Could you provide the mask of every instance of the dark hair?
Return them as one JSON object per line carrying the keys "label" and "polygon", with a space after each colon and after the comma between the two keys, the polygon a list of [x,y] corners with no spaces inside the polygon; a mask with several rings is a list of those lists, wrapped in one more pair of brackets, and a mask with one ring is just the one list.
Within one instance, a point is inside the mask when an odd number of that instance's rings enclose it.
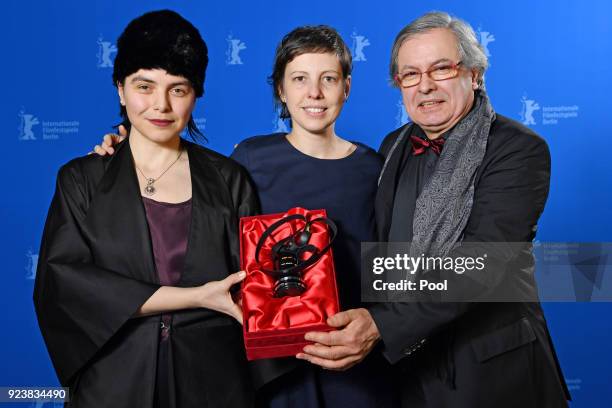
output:
{"label": "dark hair", "polygon": [[277,46],[274,60],[273,71],[268,80],[273,89],[273,94],[276,107],[280,109],[280,118],[285,119],[291,117],[286,105],[280,98],[279,89],[281,86],[287,64],[291,62],[297,56],[308,53],[331,53],[336,55],[340,62],[343,77],[346,78],[351,75],[352,69],[352,56],[347,46],[337,31],[332,27],[325,25],[319,25],[315,26],[301,26],[288,33]]}
{"label": "dark hair", "polygon": [[[192,24],[177,13],[170,10],[160,10],[146,13],[130,22],[117,40],[117,51],[115,59],[112,79],[115,86],[124,85],[125,78],[141,69],[163,69],[172,75],[181,76],[189,80],[197,98],[203,96],[204,88],[205,74],[208,63],[208,49],[198,30]],[[205,139],[191,116],[187,126],[188,133],[195,140],[198,136]],[[123,125],[129,130],[131,126],[125,106],[120,106],[120,113]]]}

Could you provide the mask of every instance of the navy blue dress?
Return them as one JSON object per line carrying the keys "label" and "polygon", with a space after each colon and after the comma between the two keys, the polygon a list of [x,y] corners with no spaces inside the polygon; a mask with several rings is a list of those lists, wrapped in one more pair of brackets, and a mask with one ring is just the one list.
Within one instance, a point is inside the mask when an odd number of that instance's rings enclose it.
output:
{"label": "navy blue dress", "polygon": [[[284,212],[293,207],[302,207],[308,209],[325,209],[329,217],[337,224],[339,232],[333,246],[339,296],[342,310],[360,307],[360,242],[375,241],[374,204],[378,178],[383,162],[382,157],[369,147],[355,142],[356,150],[346,158],[329,160],[314,158],[299,151],[287,140],[284,133],[248,138],[238,145],[231,156],[248,170],[260,197],[262,214]],[[386,407],[395,406],[394,390],[390,366],[375,349],[363,362],[344,372],[324,370],[307,363],[264,386],[259,396],[261,406],[277,408],[303,408],[349,406],[353,408]]]}

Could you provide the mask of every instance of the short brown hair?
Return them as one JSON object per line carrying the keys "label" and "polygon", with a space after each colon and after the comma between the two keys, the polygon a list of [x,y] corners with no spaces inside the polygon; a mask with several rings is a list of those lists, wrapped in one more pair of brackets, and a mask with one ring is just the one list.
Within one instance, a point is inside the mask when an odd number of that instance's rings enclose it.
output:
{"label": "short brown hair", "polygon": [[340,62],[343,77],[346,78],[351,75],[352,69],[352,57],[350,51],[342,38],[334,28],[326,25],[319,25],[315,26],[302,26],[295,29],[288,33],[277,46],[274,60],[273,71],[268,79],[273,89],[273,93],[275,104],[280,110],[280,117],[283,119],[289,118],[290,115],[285,103],[281,101],[279,92],[287,65],[297,56],[308,53],[331,53],[336,55]]}

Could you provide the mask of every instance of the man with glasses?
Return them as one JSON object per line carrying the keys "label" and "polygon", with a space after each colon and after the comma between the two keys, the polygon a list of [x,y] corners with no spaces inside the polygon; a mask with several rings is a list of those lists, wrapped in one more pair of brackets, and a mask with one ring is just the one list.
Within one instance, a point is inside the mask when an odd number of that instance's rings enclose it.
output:
{"label": "man with glasses", "polygon": [[[380,179],[376,207],[379,241],[412,242],[411,253],[457,257],[467,250],[460,243],[474,242],[499,243],[502,249],[493,255],[500,266],[485,276],[470,274],[451,276],[449,285],[463,283],[479,294],[490,294],[509,285],[525,284],[535,289],[531,244],[549,191],[550,157],[546,143],[531,130],[512,120],[494,112],[484,88],[484,73],[488,65],[487,58],[468,24],[445,13],[428,13],[406,26],[398,35],[392,49],[390,74],[402,94],[403,102],[412,122],[389,134],[383,142],[380,151],[386,158]],[[397,364],[403,407],[484,407],[566,407],[569,396],[553,347],[537,295],[530,301],[519,299],[509,302],[434,302],[412,301],[376,303],[367,309],[348,310],[331,317],[328,323],[340,330],[327,333],[307,333],[306,338],[317,343],[306,347],[298,357],[330,369],[342,370],[358,363],[379,343],[388,361]],[[521,251],[506,243],[525,243]]]}

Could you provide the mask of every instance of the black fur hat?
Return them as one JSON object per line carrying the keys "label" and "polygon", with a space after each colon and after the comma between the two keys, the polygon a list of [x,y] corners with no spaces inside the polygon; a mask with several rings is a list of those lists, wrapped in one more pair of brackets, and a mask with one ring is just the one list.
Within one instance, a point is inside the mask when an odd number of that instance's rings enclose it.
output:
{"label": "black fur hat", "polygon": [[[125,78],[141,69],[163,69],[172,75],[181,76],[190,81],[197,97],[202,97],[204,90],[205,73],[208,63],[208,52],[207,47],[197,28],[177,13],[170,10],[161,10],[146,13],[130,22],[117,40],[117,53],[114,61],[113,78],[114,85],[124,84]],[[189,134],[201,134],[191,118],[188,125]],[[120,113],[123,119],[123,125],[130,128],[125,107],[121,107]]]}
{"label": "black fur hat", "polygon": [[160,10],[146,13],[130,22],[118,39],[117,44],[117,51],[114,63],[113,80],[114,84],[123,83],[126,77],[136,72],[140,69],[163,69],[172,75],[183,76],[191,82],[197,97],[202,96],[206,70],[208,62],[208,52],[207,47],[199,32],[192,24],[177,13],[169,10]]}

